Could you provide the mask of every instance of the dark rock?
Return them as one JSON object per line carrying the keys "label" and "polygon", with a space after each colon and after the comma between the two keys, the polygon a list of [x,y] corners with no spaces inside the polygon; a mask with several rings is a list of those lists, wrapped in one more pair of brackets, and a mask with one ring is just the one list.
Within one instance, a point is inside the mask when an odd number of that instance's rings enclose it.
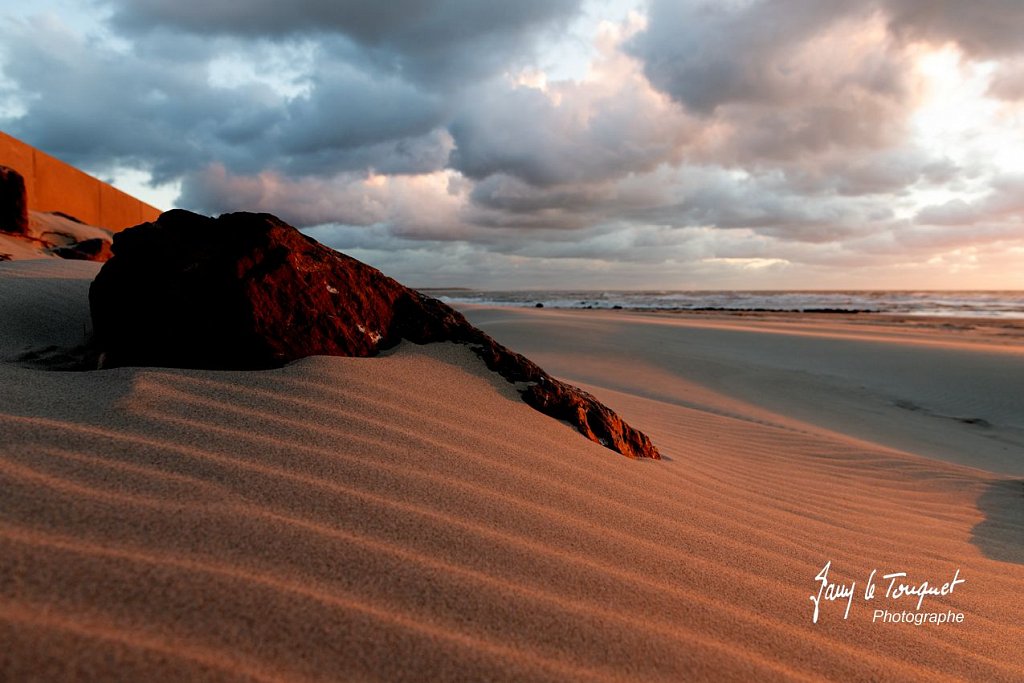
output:
{"label": "dark rock", "polygon": [[21,174],[11,168],[4,166],[0,166],[0,232],[27,235],[29,230],[25,182]]}
{"label": "dark rock", "polygon": [[96,346],[106,366],[133,365],[233,369],[270,368],[311,355],[371,356],[405,339],[418,344],[448,341],[469,345],[489,368],[510,382],[524,383],[523,400],[543,413],[571,423],[587,437],[629,457],[661,457],[646,435],[629,426],[589,393],[553,378],[531,361],[497,343],[446,304],[405,287],[374,268],[324,246],[269,214],[233,213],[214,219],[175,209],[156,220],[116,234],[113,244],[113,258],[104,265],[89,290]]}
{"label": "dark rock", "polygon": [[540,302],[538,302],[537,304],[536,302],[535,308],[544,308],[544,304]]}
{"label": "dark rock", "polygon": [[51,253],[61,258],[73,260],[83,260],[99,262],[105,262],[112,257],[111,243],[101,238],[92,238],[68,245],[50,248]]}

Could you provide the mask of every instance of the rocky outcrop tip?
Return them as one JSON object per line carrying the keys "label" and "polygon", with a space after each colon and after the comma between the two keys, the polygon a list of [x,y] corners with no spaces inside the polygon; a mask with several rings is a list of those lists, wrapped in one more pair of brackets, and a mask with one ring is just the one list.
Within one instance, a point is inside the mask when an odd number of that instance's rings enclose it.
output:
{"label": "rocky outcrop tip", "polygon": [[550,376],[532,361],[502,346],[446,304],[406,287],[372,267],[322,245],[270,214],[232,213],[215,219],[180,210],[166,212],[156,220],[118,233],[113,242],[113,257],[103,267],[90,287],[90,303],[97,347],[105,366],[130,365],[230,369],[272,368],[311,355],[371,356],[404,340],[420,344],[445,341],[468,345],[494,371],[519,388],[524,401],[542,413],[570,423],[589,439],[632,458],[660,458],[648,437],[630,426],[590,394]]}

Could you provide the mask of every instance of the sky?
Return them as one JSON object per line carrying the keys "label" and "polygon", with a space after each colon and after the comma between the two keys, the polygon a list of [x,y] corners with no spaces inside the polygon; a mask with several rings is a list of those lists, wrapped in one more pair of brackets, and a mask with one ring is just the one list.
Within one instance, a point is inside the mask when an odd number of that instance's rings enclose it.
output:
{"label": "sky", "polygon": [[1024,3],[1019,0],[465,0],[33,0],[0,0],[0,129],[163,208],[181,207],[213,215],[236,210],[265,211],[413,286],[618,289],[1024,289]]}

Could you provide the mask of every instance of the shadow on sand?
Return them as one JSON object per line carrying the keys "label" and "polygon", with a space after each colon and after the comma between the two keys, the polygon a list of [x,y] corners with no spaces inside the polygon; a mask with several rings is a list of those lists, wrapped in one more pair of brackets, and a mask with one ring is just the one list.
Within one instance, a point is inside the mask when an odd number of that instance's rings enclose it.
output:
{"label": "shadow on sand", "polygon": [[978,508],[985,515],[985,519],[972,530],[972,541],[982,552],[988,558],[1000,561],[1024,564],[1024,480],[1005,480],[989,484],[977,501]]}

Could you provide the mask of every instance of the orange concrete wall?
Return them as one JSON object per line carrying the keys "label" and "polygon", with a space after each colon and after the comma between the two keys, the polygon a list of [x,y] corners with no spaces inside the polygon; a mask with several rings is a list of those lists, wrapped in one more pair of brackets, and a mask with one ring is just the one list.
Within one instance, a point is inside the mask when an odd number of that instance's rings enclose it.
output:
{"label": "orange concrete wall", "polygon": [[161,211],[63,162],[0,131],[0,165],[12,167],[25,177],[28,209],[40,211],[59,211],[70,215],[86,223],[117,231],[148,221],[154,220]]}

